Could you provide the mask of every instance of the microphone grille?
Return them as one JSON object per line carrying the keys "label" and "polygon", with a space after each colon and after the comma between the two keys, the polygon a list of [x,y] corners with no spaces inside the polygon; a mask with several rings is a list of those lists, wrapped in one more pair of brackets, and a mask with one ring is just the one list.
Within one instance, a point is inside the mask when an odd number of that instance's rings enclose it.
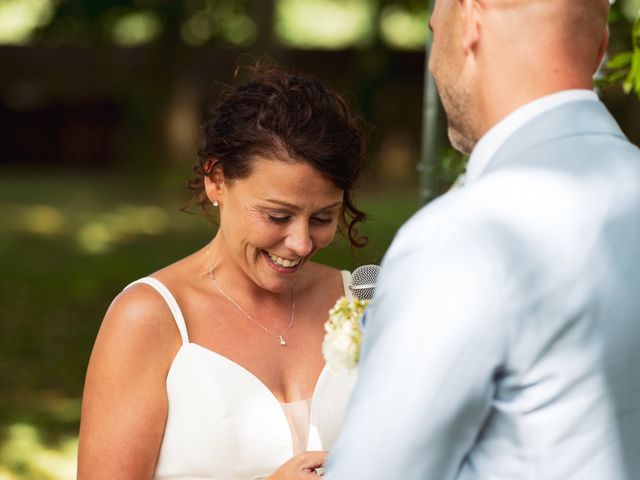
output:
{"label": "microphone grille", "polygon": [[362,300],[372,299],[374,294],[378,276],[381,268],[377,265],[364,265],[355,269],[352,274],[351,279],[350,288],[354,296]]}

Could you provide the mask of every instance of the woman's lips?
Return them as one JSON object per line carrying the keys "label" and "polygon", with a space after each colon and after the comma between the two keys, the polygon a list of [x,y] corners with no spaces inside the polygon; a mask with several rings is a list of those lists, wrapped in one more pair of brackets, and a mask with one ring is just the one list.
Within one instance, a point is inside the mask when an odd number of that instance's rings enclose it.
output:
{"label": "woman's lips", "polygon": [[262,252],[269,266],[276,271],[280,273],[286,273],[288,274],[296,272],[302,264],[302,260],[296,265],[292,267],[285,267],[278,264],[273,261],[270,257],[269,253],[263,250]]}

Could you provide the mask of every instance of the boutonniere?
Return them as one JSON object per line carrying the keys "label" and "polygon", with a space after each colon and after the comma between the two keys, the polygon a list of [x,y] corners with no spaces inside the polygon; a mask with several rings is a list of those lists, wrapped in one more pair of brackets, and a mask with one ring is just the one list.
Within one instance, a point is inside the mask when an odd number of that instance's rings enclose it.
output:
{"label": "boutonniere", "polygon": [[370,301],[356,298],[349,300],[345,297],[340,297],[329,313],[329,317],[325,324],[326,333],[322,346],[323,356],[330,370],[334,373],[344,373],[352,371],[357,367],[359,361],[362,338],[361,318]]}

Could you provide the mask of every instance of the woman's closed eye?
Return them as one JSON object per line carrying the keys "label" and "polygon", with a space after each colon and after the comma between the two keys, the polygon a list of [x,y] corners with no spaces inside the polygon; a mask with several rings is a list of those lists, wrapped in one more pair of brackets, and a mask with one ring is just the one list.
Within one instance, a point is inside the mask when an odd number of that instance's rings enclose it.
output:
{"label": "woman's closed eye", "polygon": [[329,216],[314,216],[310,218],[312,222],[320,225],[324,225],[329,224],[333,222],[333,217]]}
{"label": "woman's closed eye", "polygon": [[271,222],[278,224],[284,224],[290,221],[291,217],[291,215],[285,214],[268,214],[268,220]]}
{"label": "woman's closed eye", "polygon": [[[268,220],[273,223],[280,224],[285,224],[292,220],[292,215],[286,214],[279,214],[270,213],[268,216]],[[333,216],[317,215],[310,218],[311,222],[318,225],[325,225],[329,224],[333,222]]]}

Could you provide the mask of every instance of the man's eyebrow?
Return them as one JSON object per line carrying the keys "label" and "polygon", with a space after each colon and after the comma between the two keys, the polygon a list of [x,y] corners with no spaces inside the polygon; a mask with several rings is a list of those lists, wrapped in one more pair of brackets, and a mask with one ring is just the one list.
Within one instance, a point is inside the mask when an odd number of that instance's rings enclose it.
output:
{"label": "man's eyebrow", "polygon": [[[266,198],[264,201],[282,206],[283,206],[292,210],[299,210],[299,206],[281,200]],[[338,207],[342,205],[342,201],[336,202],[321,208],[318,210],[327,210],[332,209]]]}

